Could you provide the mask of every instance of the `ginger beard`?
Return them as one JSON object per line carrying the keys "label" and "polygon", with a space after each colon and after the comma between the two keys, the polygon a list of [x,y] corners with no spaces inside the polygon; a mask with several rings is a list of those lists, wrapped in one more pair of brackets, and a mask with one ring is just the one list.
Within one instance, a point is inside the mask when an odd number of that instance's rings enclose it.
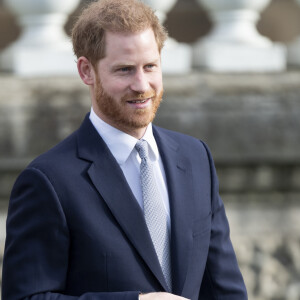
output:
{"label": "ginger beard", "polygon": [[[121,99],[116,99],[109,95],[104,89],[100,79],[97,75],[97,83],[95,86],[95,97],[97,105],[98,110],[107,118],[114,127],[119,128],[123,128],[126,130],[138,129],[147,127],[150,122],[152,122],[156,114],[158,108],[162,100],[163,90],[158,94],[153,88],[142,94],[133,92],[125,94]],[[142,99],[146,99],[151,98],[152,103],[149,107],[141,109],[129,107],[127,101],[134,100]]]}

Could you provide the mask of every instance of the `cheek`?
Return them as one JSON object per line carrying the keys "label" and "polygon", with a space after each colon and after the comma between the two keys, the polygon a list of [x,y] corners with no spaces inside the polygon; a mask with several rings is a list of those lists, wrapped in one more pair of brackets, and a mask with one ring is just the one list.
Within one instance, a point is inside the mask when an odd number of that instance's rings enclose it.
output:
{"label": "cheek", "polygon": [[127,89],[128,88],[125,82],[126,81],[115,80],[111,80],[109,81],[105,81],[107,82],[103,83],[103,87],[106,92],[112,96],[117,97],[121,97]]}
{"label": "cheek", "polygon": [[161,90],[162,92],[163,86],[162,82],[163,81],[159,80],[154,82],[152,87],[159,93]]}
{"label": "cheek", "polygon": [[158,73],[154,73],[152,77],[151,79],[150,77],[150,83],[154,89],[158,91],[162,90],[163,85],[162,80],[162,76],[160,72]]}

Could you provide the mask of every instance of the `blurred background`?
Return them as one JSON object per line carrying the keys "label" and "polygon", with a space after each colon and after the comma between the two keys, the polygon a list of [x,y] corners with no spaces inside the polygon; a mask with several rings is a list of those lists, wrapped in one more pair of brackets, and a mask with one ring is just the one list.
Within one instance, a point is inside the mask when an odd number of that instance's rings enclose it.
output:
{"label": "blurred background", "polygon": [[[205,141],[209,146],[213,154],[220,182],[220,192],[226,208],[231,228],[231,236],[248,290],[250,300],[300,300],[300,0],[172,0],[156,1],[144,0],[155,9],[169,31],[170,37],[162,54],[163,62],[165,97],[155,121],[157,125],[192,135]],[[69,39],[70,29],[82,7],[90,1],[70,0],[0,0],[0,258],[2,264],[5,235],[5,222],[10,191],[18,174],[32,159],[60,141],[77,128],[90,108],[88,89],[80,80],[76,73],[76,66]]]}

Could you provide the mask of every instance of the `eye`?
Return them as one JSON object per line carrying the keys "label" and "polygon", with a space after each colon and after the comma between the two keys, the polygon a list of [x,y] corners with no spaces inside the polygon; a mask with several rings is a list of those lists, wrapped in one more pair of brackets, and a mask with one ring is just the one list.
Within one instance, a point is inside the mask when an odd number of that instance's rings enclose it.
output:
{"label": "eye", "polygon": [[149,64],[144,67],[148,70],[152,70],[155,66],[154,64]]}
{"label": "eye", "polygon": [[118,71],[123,72],[128,72],[132,69],[129,67],[121,67],[123,68],[119,68]]}

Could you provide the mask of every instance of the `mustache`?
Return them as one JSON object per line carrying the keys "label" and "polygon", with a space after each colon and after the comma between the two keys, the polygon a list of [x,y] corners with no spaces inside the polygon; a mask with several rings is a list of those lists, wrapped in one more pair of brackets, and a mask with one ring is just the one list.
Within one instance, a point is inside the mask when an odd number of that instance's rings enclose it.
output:
{"label": "mustache", "polygon": [[156,97],[156,91],[152,89],[148,91],[147,91],[144,93],[137,93],[133,92],[125,94],[122,98],[123,101],[127,101],[138,100],[146,99]]}

